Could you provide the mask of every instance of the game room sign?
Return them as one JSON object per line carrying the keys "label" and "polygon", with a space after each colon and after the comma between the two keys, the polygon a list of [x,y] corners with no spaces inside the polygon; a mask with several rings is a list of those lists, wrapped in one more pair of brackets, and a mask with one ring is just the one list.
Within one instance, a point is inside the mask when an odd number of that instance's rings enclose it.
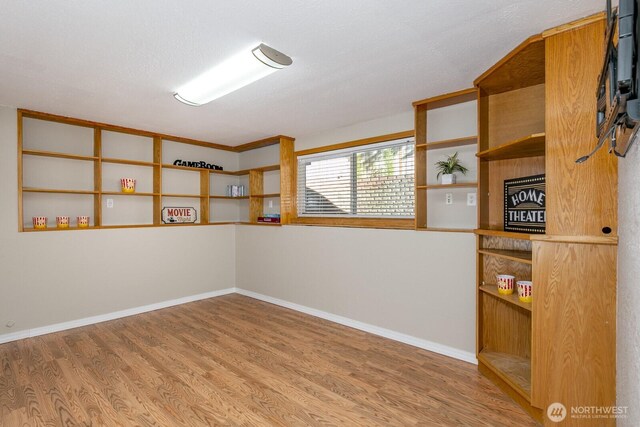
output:
{"label": "game room sign", "polygon": [[197,220],[197,212],[195,208],[191,207],[164,207],[162,210],[162,222],[166,224],[185,223],[195,223]]}
{"label": "game room sign", "polygon": [[504,181],[504,230],[509,231],[541,234],[545,234],[546,215],[545,174],[507,180]]}

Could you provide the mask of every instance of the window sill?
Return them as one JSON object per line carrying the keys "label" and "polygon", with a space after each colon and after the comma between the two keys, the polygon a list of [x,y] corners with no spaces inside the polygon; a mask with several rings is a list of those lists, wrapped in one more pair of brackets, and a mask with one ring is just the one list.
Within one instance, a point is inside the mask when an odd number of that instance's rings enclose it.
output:
{"label": "window sill", "polygon": [[414,219],[396,219],[374,218],[338,218],[316,217],[298,217],[291,220],[291,225],[321,226],[332,227],[369,228],[382,229],[391,229],[412,230],[416,227]]}

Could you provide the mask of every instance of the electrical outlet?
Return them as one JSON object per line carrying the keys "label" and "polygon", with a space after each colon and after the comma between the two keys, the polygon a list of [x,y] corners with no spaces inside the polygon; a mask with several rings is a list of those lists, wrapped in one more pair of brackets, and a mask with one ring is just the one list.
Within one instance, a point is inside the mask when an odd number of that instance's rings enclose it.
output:
{"label": "electrical outlet", "polygon": [[477,202],[476,195],[476,193],[467,193],[467,206],[476,206]]}
{"label": "electrical outlet", "polygon": [[445,196],[445,203],[446,205],[450,205],[453,204],[453,193],[446,193]]}
{"label": "electrical outlet", "polygon": [[273,200],[269,200],[268,206],[270,207],[268,208],[273,208]]}
{"label": "electrical outlet", "polygon": [[114,200],[112,199],[106,199],[106,207],[109,208],[113,208],[114,204]]}

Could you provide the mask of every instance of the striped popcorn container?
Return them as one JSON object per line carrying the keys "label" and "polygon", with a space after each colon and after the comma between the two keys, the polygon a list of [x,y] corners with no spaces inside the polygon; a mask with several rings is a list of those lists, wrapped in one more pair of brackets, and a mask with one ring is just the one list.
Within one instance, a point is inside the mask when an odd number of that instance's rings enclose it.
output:
{"label": "striped popcorn container", "polygon": [[121,186],[122,192],[127,193],[131,193],[135,192],[135,187],[136,181],[135,179],[127,178],[121,178]]}
{"label": "striped popcorn container", "polygon": [[518,296],[520,301],[529,303],[532,302],[532,281],[518,281],[517,286]]}
{"label": "striped popcorn container", "polygon": [[89,222],[90,218],[89,216],[78,216],[77,219],[77,224],[78,228],[86,228],[89,226]]}
{"label": "striped popcorn container", "polygon": [[38,216],[36,217],[32,217],[33,225],[34,229],[46,229],[47,227],[47,217],[42,216]]}
{"label": "striped popcorn container", "polygon": [[499,294],[508,295],[513,294],[515,281],[515,277],[511,275],[497,275],[497,286]]}
{"label": "striped popcorn container", "polygon": [[56,216],[56,224],[57,228],[68,228],[69,226],[69,217],[67,216]]}

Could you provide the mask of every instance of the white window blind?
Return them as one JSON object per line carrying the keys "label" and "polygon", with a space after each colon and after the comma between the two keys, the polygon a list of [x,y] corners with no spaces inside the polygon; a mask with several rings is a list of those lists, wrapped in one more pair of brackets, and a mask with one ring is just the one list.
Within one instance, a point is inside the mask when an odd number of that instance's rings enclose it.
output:
{"label": "white window blind", "polygon": [[299,216],[360,217],[406,218],[414,216],[414,159],[415,147],[413,137],[404,139],[298,157],[298,174],[297,187]]}

